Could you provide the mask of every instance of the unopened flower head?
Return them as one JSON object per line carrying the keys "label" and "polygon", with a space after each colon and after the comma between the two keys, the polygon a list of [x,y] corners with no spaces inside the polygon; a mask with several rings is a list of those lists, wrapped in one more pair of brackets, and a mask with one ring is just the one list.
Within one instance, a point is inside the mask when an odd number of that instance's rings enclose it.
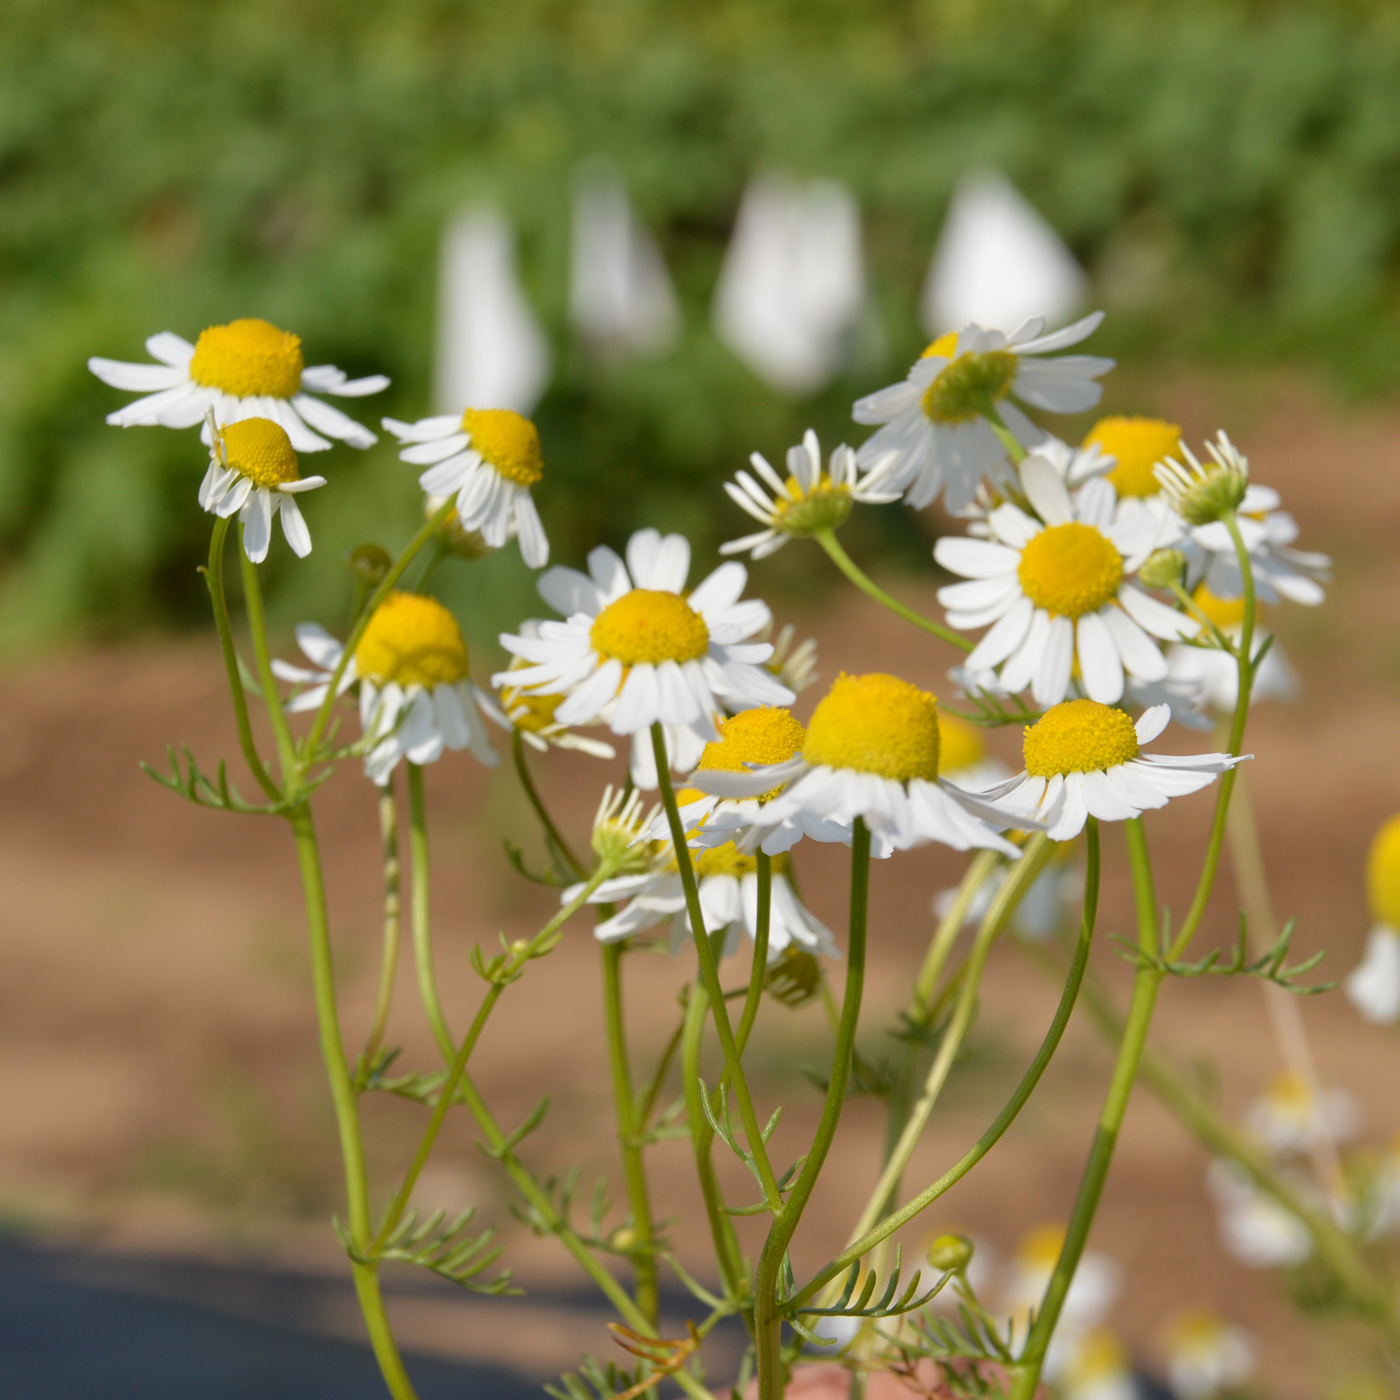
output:
{"label": "unopened flower head", "polygon": [[1159,463],[1178,458],[1182,450],[1180,425],[1153,418],[1113,416],[1097,422],[1084,441],[1084,448],[1095,447],[1115,461],[1106,478],[1121,498],[1157,496],[1162,487],[1155,470]]}
{"label": "unopened flower head", "polygon": [[931,504],[942,490],[951,513],[966,510],[983,482],[1001,483],[1009,470],[1008,452],[982,414],[994,410],[1023,446],[1034,446],[1045,436],[1012,401],[1013,396],[1032,406],[1053,412],[1081,412],[1097,403],[1103,391],[1096,379],[1113,367],[1113,360],[1084,355],[1039,358],[1085,339],[1101,323],[1104,313],[1095,313],[1069,327],[1043,336],[1044,318],[1031,318],[1009,334],[975,325],[940,337],[929,345],[903,381],[856,401],[854,415],[856,422],[883,425],[856,453],[861,468],[874,471],[894,452],[895,461],[882,469],[881,490],[903,492],[906,502],[917,509]]}
{"label": "unopened flower head", "polygon": [[1167,1336],[1167,1364],[1172,1390],[1182,1400],[1206,1400],[1224,1390],[1232,1390],[1249,1379],[1254,1365],[1254,1351],[1247,1335],[1216,1314],[1205,1310],[1194,1310],[1178,1316],[1172,1323]]}
{"label": "unopened flower head", "polygon": [[[297,453],[328,449],[333,438],[364,449],[378,441],[372,432],[313,395],[318,392],[353,398],[376,393],[389,385],[387,377],[375,375],[353,381],[333,365],[305,367],[300,338],[259,318],[246,318],[204,329],[195,345],[168,331],[148,338],[145,348],[159,364],[134,364],[92,357],[88,367],[103,383],[145,395],[107,417],[107,423],[119,426],[156,425],[183,429],[205,421],[210,411],[222,425],[257,416],[273,419],[284,429]],[[212,433],[206,424],[202,439],[212,447]]]}
{"label": "unopened flower head", "polygon": [[1367,896],[1373,924],[1368,937],[1363,961],[1349,974],[1344,983],[1347,996],[1368,1020],[1383,1024],[1400,1023],[1400,819],[1399,815],[1388,820],[1374,838],[1368,858],[1366,873]]}
{"label": "unopened flower head", "polygon": [[549,546],[529,489],[544,475],[539,433],[532,421],[508,409],[467,409],[460,415],[440,415],[409,423],[385,418],[382,425],[405,445],[399,460],[428,468],[419,477],[419,484],[431,497],[456,497],[458,525],[464,532],[479,532],[488,547],[499,548],[513,535],[518,537],[522,556],[529,567],[539,568],[548,562]]}
{"label": "unopened flower head", "polygon": [[788,477],[784,480],[758,451],[751,454],[750,461],[762,484],[742,468],[725,488],[731,499],[765,529],[721,545],[721,554],[749,552],[755,560],[776,552],[791,538],[839,528],[849,516],[854,503],[881,504],[898,501],[900,492],[882,489],[881,481],[895,459],[893,453],[861,476],[854,451],[843,443],[832,452],[828,469],[823,471],[818,436],[809,428],[802,443],[787,450]]}
{"label": "unopened flower head", "polygon": [[1154,469],[1165,499],[1189,526],[1203,526],[1233,515],[1244,500],[1249,484],[1248,461],[1234,446],[1222,429],[1215,441],[1205,444],[1211,461],[1204,464],[1182,443],[1179,452],[1186,460],[1186,464],[1171,460],[1159,463]]}
{"label": "unopened flower head", "polygon": [[200,506],[223,519],[237,514],[243,527],[243,546],[251,562],[262,563],[269,549],[272,517],[279,514],[287,543],[300,558],[312,552],[311,537],[294,496],[327,484],[324,476],[301,477],[295,450],[287,433],[278,423],[262,417],[248,417],[216,429],[210,409],[209,425],[211,442],[210,463],[199,491]]}
{"label": "unopened flower head", "polygon": [[1167,590],[1181,583],[1185,577],[1187,562],[1184,553],[1177,549],[1157,549],[1151,554],[1139,570],[1139,578],[1146,587]]}

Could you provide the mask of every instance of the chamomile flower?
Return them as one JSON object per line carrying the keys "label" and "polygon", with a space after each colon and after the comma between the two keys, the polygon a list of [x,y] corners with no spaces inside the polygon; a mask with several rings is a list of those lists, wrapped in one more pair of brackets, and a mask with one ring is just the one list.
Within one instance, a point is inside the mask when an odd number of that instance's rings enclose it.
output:
{"label": "chamomile flower", "polygon": [[1166,661],[1153,637],[1177,639],[1194,631],[1195,625],[1126,580],[1149,556],[1154,541],[1142,534],[1139,523],[1122,520],[1113,488],[1103,479],[1091,479],[1073,498],[1054,468],[1033,454],[1020,465],[1021,485],[1039,520],[1009,501],[987,516],[988,539],[944,536],[933,552],[939,564],[969,580],[938,591],[951,625],[963,630],[993,624],[964,663],[972,674],[999,666],[1001,688],[1014,694],[1029,686],[1037,703],[1050,706],[1065,698],[1077,669],[1087,696],[1106,704],[1116,703],[1124,694],[1124,672],[1144,681],[1161,680],[1167,673]]}
{"label": "chamomile flower", "polygon": [[1271,1081],[1264,1094],[1251,1101],[1246,1110],[1245,1124],[1271,1151],[1280,1154],[1306,1152],[1320,1140],[1341,1141],[1353,1135],[1359,1124],[1359,1110],[1351,1097],[1339,1089],[1316,1089],[1302,1075],[1284,1071]]}
{"label": "chamomile flower", "polygon": [[1023,748],[1026,770],[984,794],[1014,825],[1033,820],[1045,826],[1052,841],[1067,841],[1078,835],[1091,815],[1102,821],[1126,820],[1167,804],[1170,798],[1196,792],[1242,759],[1221,753],[1187,756],[1144,754],[1141,747],[1159,736],[1170,720],[1169,707],[1161,705],[1145,711],[1135,723],[1123,712],[1087,698],[1057,704],[1024,732]]}
{"label": "chamomile flower", "polygon": [[[796,628],[791,624],[785,624],[780,630],[773,644],[774,650],[766,665],[786,687],[796,694],[808,689],[819,678],[816,666],[818,644],[814,638],[807,638],[795,646]],[[758,641],[769,641],[771,622],[756,635]]]}
{"label": "chamomile flower", "polygon": [[[1204,625],[1197,634],[1196,645],[1174,644],[1167,653],[1168,678],[1194,690],[1198,703],[1227,714],[1234,711],[1238,695],[1238,664],[1234,658],[1214,644]],[[1250,703],[1262,700],[1291,701],[1297,697],[1299,686],[1297,674],[1275,638],[1255,672]],[[1242,640],[1245,605],[1243,597],[1221,598],[1212,593],[1204,582],[1196,586],[1192,596],[1199,609],[1237,648]],[[1254,648],[1255,658],[1268,643],[1268,634],[1256,626]]]}
{"label": "chamomile flower", "polygon": [[[1053,937],[1076,912],[1084,891],[1085,872],[1077,860],[1077,851],[1073,841],[1058,844],[1049,863],[1036,877],[1012,913],[1008,927],[1016,937],[1031,943],[1042,943]],[[1010,873],[1008,868],[1002,867],[992,872],[971,901],[963,927],[980,923]],[[953,887],[940,890],[933,898],[930,909],[940,921],[950,913],[959,892]]]}
{"label": "chamomile flower", "polygon": [[1138,1400],[1140,1393],[1134,1374],[1130,1355],[1120,1339],[1110,1329],[1098,1327],[1075,1339],[1061,1375],[1059,1393],[1066,1400]]}
{"label": "chamomile flower", "polygon": [[941,776],[965,791],[981,792],[1006,779],[1010,775],[1005,765],[988,750],[980,728],[940,708],[936,715],[939,734],[939,771]]}
{"label": "chamomile flower", "polygon": [[607,712],[613,733],[632,735],[657,722],[687,727],[703,740],[717,738],[716,715],[725,700],[764,704],[787,704],[795,697],[763,665],[772,655],[771,644],[747,642],[771,619],[767,606],[758,600],[739,601],[748,575],[737,562],[724,563],[688,594],[684,592],[691,551],[685,538],[648,529],[634,533],[627,547],[627,564],[606,546],[589,553],[589,575],[567,568],[550,569],[539,581],[539,592],[567,621],[542,621],[536,637],[502,634],[501,645],[530,664],[493,678],[493,684],[511,683],[525,692],[567,695],[554,714],[561,724],[585,724]]}
{"label": "chamomile flower", "polygon": [[1106,478],[1115,489],[1120,499],[1143,499],[1157,497],[1162,489],[1154,469],[1158,463],[1178,458],[1181,454],[1181,431],[1179,425],[1158,419],[1119,416],[1105,418],[1096,423],[1084,440],[1084,449],[1095,449],[1113,461]]}
{"label": "chamomile flower", "polygon": [[1206,1400],[1224,1390],[1233,1389],[1248,1380],[1253,1370],[1255,1353],[1246,1333],[1207,1310],[1193,1310],[1175,1318],[1168,1332],[1167,1353],[1168,1379],[1178,1400]]}
{"label": "chamomile flower", "polygon": [[917,509],[931,504],[942,490],[948,511],[957,514],[970,505],[984,480],[996,485],[1009,477],[1007,451],[982,414],[992,408],[1024,446],[1033,446],[1045,436],[1008,397],[1013,395],[1032,406],[1054,412],[1080,412],[1098,403],[1103,389],[1095,380],[1114,366],[1111,359],[1079,355],[1042,359],[1047,353],[1074,345],[1094,332],[1104,315],[1096,313],[1051,335],[1042,335],[1044,318],[1031,318],[1009,334],[973,325],[932,342],[903,381],[856,401],[853,417],[859,423],[883,426],[858,449],[857,460],[862,469],[873,472],[893,452],[896,460],[881,472],[880,491],[903,492],[906,502]]}
{"label": "chamomile flower", "polygon": [[[358,680],[361,722],[366,741],[365,773],[375,784],[384,785],[401,758],[418,765],[433,762],[445,751],[468,748],[481,763],[493,767],[500,761],[488,739],[475,692],[468,679],[468,652],[459,627],[451,613],[433,598],[405,592],[391,592],[373,614],[337,687],[342,692]],[[297,641],[316,669],[305,669],[274,660],[273,671],[281,678],[303,687],[288,704],[292,711],[319,707],[345,648],[314,623],[297,628]]]}
{"label": "chamomile flower", "polygon": [[1247,1266],[1258,1268],[1288,1267],[1304,1262],[1313,1252],[1311,1233],[1298,1218],[1260,1190],[1231,1162],[1222,1159],[1212,1163],[1207,1175],[1207,1185],[1219,1208],[1222,1241],[1228,1253]]}
{"label": "chamomile flower", "polygon": [[899,500],[900,492],[883,490],[881,480],[896,459],[893,452],[861,476],[853,450],[843,443],[830,456],[829,469],[823,472],[819,443],[815,432],[808,429],[801,444],[787,450],[788,477],[785,482],[760,453],[751,453],[750,462],[763,482],[773,493],[772,499],[746,470],[737,471],[735,481],[723,484],[732,501],[764,527],[762,531],[722,544],[720,554],[749,553],[754,560],[772,555],[792,538],[839,527],[848,517],[854,504],[887,504]]}
{"label": "chamomile flower", "polygon": [[1343,987],[1348,997],[1367,1020],[1385,1024],[1400,1022],[1400,816],[1395,816],[1384,824],[1372,843],[1367,863],[1367,893],[1373,924],[1368,937],[1363,961],[1346,977]]}
{"label": "chamomile flower", "polygon": [[[605,759],[616,757],[612,745],[582,735],[557,721],[554,713],[564,698],[562,694],[525,693],[513,685],[503,683],[499,692],[499,700],[488,693],[474,688],[477,701],[483,713],[502,728],[519,733],[523,742],[540,752],[545,752],[551,745],[563,749],[572,749]],[[522,637],[538,635],[539,621],[527,619],[519,626]],[[513,657],[504,676],[526,664]]]}
{"label": "chamomile flower", "polygon": [[400,461],[429,468],[418,477],[421,488],[431,496],[456,497],[456,511],[461,529],[479,532],[487,545],[498,549],[515,533],[526,565],[538,569],[548,562],[549,546],[529,489],[542,478],[543,466],[539,434],[533,422],[509,409],[466,409],[462,415],[438,415],[409,424],[385,417],[381,424],[405,446]]}
{"label": "chamomile flower", "polygon": [[295,554],[304,558],[312,551],[311,537],[294,496],[327,484],[322,476],[300,477],[296,453],[287,434],[277,422],[254,416],[211,430],[210,464],[198,493],[201,508],[224,519],[237,513],[243,528],[243,545],[248,558],[256,564],[267,558],[273,515],[280,515],[284,536]]}
{"label": "chamomile flower", "polygon": [[[113,426],[160,426],[186,428],[205,421],[210,409],[222,425],[257,416],[280,424],[298,453],[329,449],[331,437],[364,449],[378,441],[373,432],[312,395],[316,392],[356,398],[381,391],[391,382],[381,374],[351,381],[333,365],[305,367],[300,338],[256,317],[205,328],[194,345],[169,331],[148,338],[145,348],[159,364],[136,364],[91,357],[88,368],[107,385],[145,395],[106,417]],[[208,446],[211,441],[207,427],[203,437]]]}
{"label": "chamomile flower", "polygon": [[855,819],[862,818],[879,843],[898,850],[934,840],[959,850],[985,846],[1016,858],[1020,851],[987,824],[1010,825],[1009,819],[982,795],[966,792],[939,776],[939,731],[935,697],[896,677],[883,674],[852,676],[841,674],[818,705],[807,728],[802,752],[784,762],[753,767],[746,772],[696,771],[691,784],[710,795],[735,798],[753,797],[782,788],[765,803],[756,829],[764,832],[795,822],[816,839],[848,841]]}

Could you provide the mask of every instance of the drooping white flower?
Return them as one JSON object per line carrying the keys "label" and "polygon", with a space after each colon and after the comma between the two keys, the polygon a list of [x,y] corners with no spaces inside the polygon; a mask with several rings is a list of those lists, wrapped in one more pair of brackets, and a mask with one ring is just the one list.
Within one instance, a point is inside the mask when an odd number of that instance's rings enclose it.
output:
{"label": "drooping white flower", "polygon": [[364,449],[378,441],[371,431],[313,395],[320,393],[356,398],[381,391],[391,382],[382,374],[349,381],[344,372],[331,365],[305,367],[300,338],[256,317],[205,328],[194,345],[171,332],[162,332],[147,339],[145,348],[159,364],[136,364],[91,357],[87,366],[104,383],[145,396],[108,415],[106,422],[118,426],[161,426],[184,429],[204,422],[203,441],[213,445],[206,419],[211,410],[217,423],[225,426],[251,417],[270,419],[284,430],[297,453],[331,448],[330,437]]}

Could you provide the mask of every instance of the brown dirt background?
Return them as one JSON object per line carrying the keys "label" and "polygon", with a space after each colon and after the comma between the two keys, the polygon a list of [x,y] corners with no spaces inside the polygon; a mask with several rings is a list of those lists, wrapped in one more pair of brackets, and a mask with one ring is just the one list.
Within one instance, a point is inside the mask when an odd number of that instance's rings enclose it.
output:
{"label": "brown dirt background", "polygon": [[[312,1273],[341,1267],[327,1215],[339,1207],[334,1133],[318,1058],[297,876],[289,835],[279,822],[200,812],[159,791],[136,767],[182,741],[209,763],[237,749],[212,636],[73,651],[7,669],[0,684],[0,1214],[19,1229],[114,1255],[259,1260]],[[1333,554],[1337,576],[1324,609],[1279,611],[1275,625],[1306,686],[1300,705],[1260,707],[1252,724],[1250,777],[1280,916],[1297,916],[1299,953],[1325,947],[1333,978],[1355,964],[1367,925],[1360,874],[1371,833],[1399,805],[1400,635],[1400,411],[1326,403],[1297,380],[1260,376],[1213,389],[1197,377],[1150,386],[1149,405],[1180,419],[1194,442],[1226,420],[1260,480],[1278,487],[1304,527],[1304,544]],[[1360,1355],[1348,1330],[1298,1318],[1274,1275],[1240,1267],[1220,1251],[1202,1151],[1143,1090],[1135,1097],[1091,1245],[1122,1264],[1127,1284],[1110,1321],[1149,1366],[1160,1360],[1166,1323],[1187,1306],[1213,1306],[1255,1334],[1267,1388],[1284,1397],[1331,1395]],[[584,920],[506,996],[479,1049],[475,1073],[502,1121],[513,1125],[548,1091],[553,1108],[524,1155],[543,1174],[583,1164],[585,1187],[605,1172],[621,1197],[600,1028],[597,948]],[[430,771],[440,983],[460,1028],[480,995],[467,958],[472,945],[532,930],[549,914],[551,896],[516,877],[499,852],[503,832],[538,857],[540,846],[512,779],[455,756]],[[1111,1060],[1091,1028],[1076,1019],[1038,1095],[990,1159],[930,1211],[910,1242],[956,1227],[1005,1255],[1029,1227],[1066,1217]],[[1056,991],[1008,944],[993,953],[971,1056],[957,1073],[907,1177],[931,1180],[977,1136],[1019,1074],[1052,1011]],[[374,793],[357,772],[342,772],[315,803],[327,859],[346,1039],[357,1047],[367,1023],[377,963],[379,871]],[[532,1299],[478,1301],[435,1294],[395,1300],[405,1342],[420,1349],[505,1361],[542,1376],[608,1344],[596,1319],[558,1315]],[[1226,1111],[1237,1114],[1278,1068],[1258,986],[1208,979],[1167,985],[1153,1038],[1184,1060],[1208,1058]],[[865,1048],[876,1053],[933,927],[929,897],[958,878],[961,859],[929,847],[876,867]],[[856,596],[832,590],[807,609],[779,605],[780,617],[819,637],[822,673],[890,668],[938,690],[952,656]],[[1365,1025],[1338,992],[1307,1001],[1303,1009],[1323,1074],[1364,1106],[1363,1142],[1381,1145],[1400,1129],[1394,1033]],[[570,1282],[570,1260],[511,1220],[508,1188],[459,1118],[422,1183],[425,1205],[480,1205],[480,1220],[502,1225],[509,1263],[527,1286]],[[786,1159],[815,1122],[817,1095],[799,1071],[827,1056],[822,1015],[768,1005],[753,1046],[760,1103],[787,1103],[777,1156]],[[881,1140],[875,1105],[854,1101],[794,1251],[800,1272],[839,1249],[873,1179]],[[670,1031],[693,959],[638,955],[628,961],[630,1033],[643,1065]],[[1184,908],[1211,805],[1202,795],[1149,818],[1162,899]],[[685,1219],[671,1231],[683,1259],[706,1273],[705,1237],[682,1142],[654,1150],[657,1213]],[[569,832],[583,833],[608,771],[594,760],[556,753],[536,769]],[[1097,964],[1121,991],[1129,974],[1103,935],[1128,930],[1131,912],[1119,833],[1109,833]],[[367,1103],[376,1186],[386,1190],[423,1115],[409,1104]],[[841,928],[845,852],[808,846],[796,858],[810,905]],[[409,1067],[434,1063],[405,963],[391,1033]],[[1199,946],[1229,937],[1236,907],[1227,872],[1221,881]],[[933,580],[896,574],[885,582],[914,605],[934,611]],[[327,1308],[324,1326],[355,1336],[358,1323],[345,1308]],[[732,1199],[745,1199],[739,1172],[729,1172]]]}

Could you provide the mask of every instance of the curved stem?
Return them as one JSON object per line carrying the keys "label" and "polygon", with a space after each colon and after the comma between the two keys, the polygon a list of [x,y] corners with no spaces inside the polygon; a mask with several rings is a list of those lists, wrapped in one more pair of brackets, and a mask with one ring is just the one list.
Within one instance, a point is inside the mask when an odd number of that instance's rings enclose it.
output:
{"label": "curved stem", "polygon": [[256,565],[249,560],[243,544],[243,528],[240,522],[237,543],[245,595],[245,602],[259,678],[278,753],[283,787],[291,794],[300,788],[301,774],[285,711],[281,705],[271,664],[260,585]]}
{"label": "curved stem", "polygon": [[228,678],[242,752],[252,774],[267,796],[276,802],[282,794],[268,772],[258,752],[252,729],[232,631],[224,583],[224,554],[230,522],[228,518],[216,519],[212,533],[206,579]]}
{"label": "curved stem", "polygon": [[631,1253],[634,1272],[634,1292],[638,1308],[656,1325],[659,1311],[656,1257],[653,1248],[653,1225],[641,1138],[642,1126],[637,1119],[626,1037],[622,982],[622,963],[626,946],[624,942],[602,944],[605,1023],[618,1134],[628,1200],[636,1237],[635,1252]]}
{"label": "curved stem", "polygon": [[975,644],[950,628],[926,618],[897,600],[874,583],[851,559],[839,542],[831,528],[814,531],[813,537],[847,578],[871,599],[920,629],[943,640],[965,652],[970,652]]}
{"label": "curved stem", "polygon": [[894,1234],[958,1182],[990,1152],[1030,1098],[1055,1053],[1073,1011],[1083,980],[1094,935],[1100,875],[1100,849],[1096,823],[1088,826],[1086,882],[1083,913],[1079,937],[1057,1009],[1039,1049],[1011,1098],[981,1138],[953,1167],[912,1200],[855,1241],[794,1296],[794,1304],[808,1300],[862,1257]]}
{"label": "curved stem", "polygon": [[384,1038],[396,979],[401,922],[400,903],[400,864],[396,797],[395,799],[392,774],[380,792],[379,806],[384,878],[384,921],[380,976],[370,1031],[360,1060],[361,1072],[368,1073]]}
{"label": "curved stem", "polygon": [[549,840],[564,858],[578,880],[586,878],[586,870],[576,857],[551,818],[540,796],[529,771],[522,738],[519,729],[512,729],[512,755],[516,772],[527,797]]}
{"label": "curved stem", "polygon": [[755,1284],[755,1322],[756,1362],[760,1400],[777,1400],[783,1393],[781,1349],[781,1320],[776,1311],[777,1291],[788,1247],[815,1185],[835,1135],[844,1107],[863,992],[865,960],[871,837],[864,820],[857,817],[853,829],[847,967],[842,1009],[831,1073],[822,1114],[813,1142],[784,1204],[773,1223],[759,1260]]}
{"label": "curved stem", "polygon": [[411,914],[414,957],[421,998],[434,1036],[445,1062],[451,1063],[455,1055],[454,1042],[443,1012],[435,981],[431,937],[429,852],[423,766],[409,762],[407,766],[410,804],[410,849],[412,876]]}

